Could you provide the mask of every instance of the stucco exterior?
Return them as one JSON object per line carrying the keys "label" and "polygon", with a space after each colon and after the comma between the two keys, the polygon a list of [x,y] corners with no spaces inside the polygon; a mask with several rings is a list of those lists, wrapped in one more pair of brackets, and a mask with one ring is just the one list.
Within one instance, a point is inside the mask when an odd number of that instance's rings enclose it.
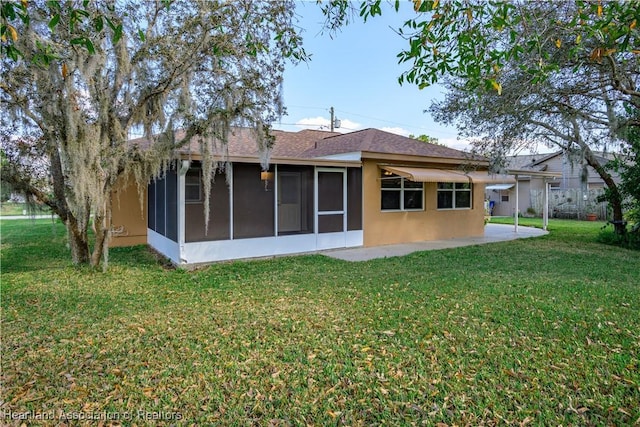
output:
{"label": "stucco exterior", "polygon": [[138,190],[134,180],[131,176],[126,178],[120,178],[114,187],[112,194],[112,238],[109,245],[111,247],[117,247],[138,245],[147,243],[147,196],[146,185],[141,206]]}
{"label": "stucco exterior", "polygon": [[[168,171],[165,177],[153,181],[146,191],[141,205],[133,180],[124,180],[115,187],[112,226],[115,232],[110,246],[122,246],[147,243],[179,266],[240,258],[278,255],[348,247],[373,246],[467,237],[481,237],[484,233],[484,194],[486,183],[503,182],[504,177],[495,177],[486,173],[487,161],[456,150],[373,129],[367,129],[347,134],[337,134],[321,132],[278,133],[274,152],[270,160],[271,179],[264,177],[249,134],[240,129],[228,143],[232,175],[230,181],[218,179],[215,186],[225,197],[211,196],[224,207],[224,212],[211,211],[209,232],[205,234],[201,195],[195,198],[194,172],[181,168]],[[200,158],[191,151],[182,154],[189,157],[195,172]],[[190,178],[187,200],[187,174]],[[439,190],[438,181],[447,184]],[[440,210],[437,205],[452,207]],[[255,228],[258,219],[263,226]]]}
{"label": "stucco exterior", "polygon": [[[437,183],[424,183],[424,211],[382,211],[380,205],[381,190],[380,177],[380,162],[390,164],[383,159],[369,159],[363,161],[363,193],[364,203],[363,216],[364,246],[369,247],[382,245],[464,237],[471,237],[482,236],[484,232],[484,184],[474,184],[472,192],[472,208],[456,210],[437,210]],[[419,164],[414,165],[425,167],[425,163]],[[406,161],[401,165],[408,165]]]}

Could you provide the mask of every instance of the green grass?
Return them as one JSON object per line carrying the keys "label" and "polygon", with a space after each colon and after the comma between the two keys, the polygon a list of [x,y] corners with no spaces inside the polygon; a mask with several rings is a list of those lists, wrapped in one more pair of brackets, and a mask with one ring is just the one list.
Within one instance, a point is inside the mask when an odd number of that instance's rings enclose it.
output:
{"label": "green grass", "polygon": [[47,208],[43,206],[36,206],[32,213],[26,203],[2,202],[0,205],[0,216],[18,216],[23,215],[26,210],[27,215],[32,214],[40,215],[45,214],[49,214],[51,211]]}
{"label": "green grass", "polygon": [[[194,272],[166,269],[143,247],[111,250],[111,267],[105,274],[70,266],[61,224],[41,221],[2,221],[2,411],[120,416],[122,425],[143,425],[144,414],[179,413],[178,425],[482,425],[639,425],[640,421],[640,261],[639,253],[594,242],[603,223],[551,221],[547,237],[429,252],[352,264],[316,255],[219,264]],[[159,420],[159,424],[169,425],[177,421]]]}

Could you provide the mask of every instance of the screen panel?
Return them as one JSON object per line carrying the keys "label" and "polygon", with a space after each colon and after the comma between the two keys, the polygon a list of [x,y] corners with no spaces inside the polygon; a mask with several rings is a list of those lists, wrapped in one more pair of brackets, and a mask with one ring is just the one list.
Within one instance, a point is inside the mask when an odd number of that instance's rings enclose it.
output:
{"label": "screen panel", "polygon": [[265,237],[275,236],[275,194],[273,181],[262,181],[261,176],[262,169],[260,165],[252,164],[234,163],[233,168],[233,239]]}

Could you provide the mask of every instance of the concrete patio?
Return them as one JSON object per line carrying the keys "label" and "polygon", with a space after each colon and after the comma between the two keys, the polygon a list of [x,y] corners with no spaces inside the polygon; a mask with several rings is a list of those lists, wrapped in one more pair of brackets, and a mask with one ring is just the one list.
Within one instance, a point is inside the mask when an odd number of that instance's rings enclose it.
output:
{"label": "concrete patio", "polygon": [[354,262],[361,261],[367,261],[373,259],[401,256],[420,251],[435,250],[491,243],[526,238],[542,236],[549,233],[541,229],[519,226],[516,234],[514,225],[496,224],[489,223],[485,227],[485,231],[484,236],[479,237],[429,241],[373,247],[366,247],[325,251],[320,253],[333,258]]}

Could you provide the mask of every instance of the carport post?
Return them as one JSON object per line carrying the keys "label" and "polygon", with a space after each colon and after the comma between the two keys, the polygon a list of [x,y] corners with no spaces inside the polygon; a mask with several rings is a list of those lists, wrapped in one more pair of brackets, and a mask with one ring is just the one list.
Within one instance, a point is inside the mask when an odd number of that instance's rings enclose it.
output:
{"label": "carport post", "polygon": [[517,233],[518,231],[518,225],[519,197],[519,187],[518,176],[516,173],[515,178],[516,182],[515,187],[515,199],[514,220],[514,232]]}
{"label": "carport post", "polygon": [[544,185],[544,198],[543,219],[543,230],[547,230],[548,223],[549,217],[549,213],[548,209],[549,205],[549,183],[548,183],[546,178],[543,179]]}

